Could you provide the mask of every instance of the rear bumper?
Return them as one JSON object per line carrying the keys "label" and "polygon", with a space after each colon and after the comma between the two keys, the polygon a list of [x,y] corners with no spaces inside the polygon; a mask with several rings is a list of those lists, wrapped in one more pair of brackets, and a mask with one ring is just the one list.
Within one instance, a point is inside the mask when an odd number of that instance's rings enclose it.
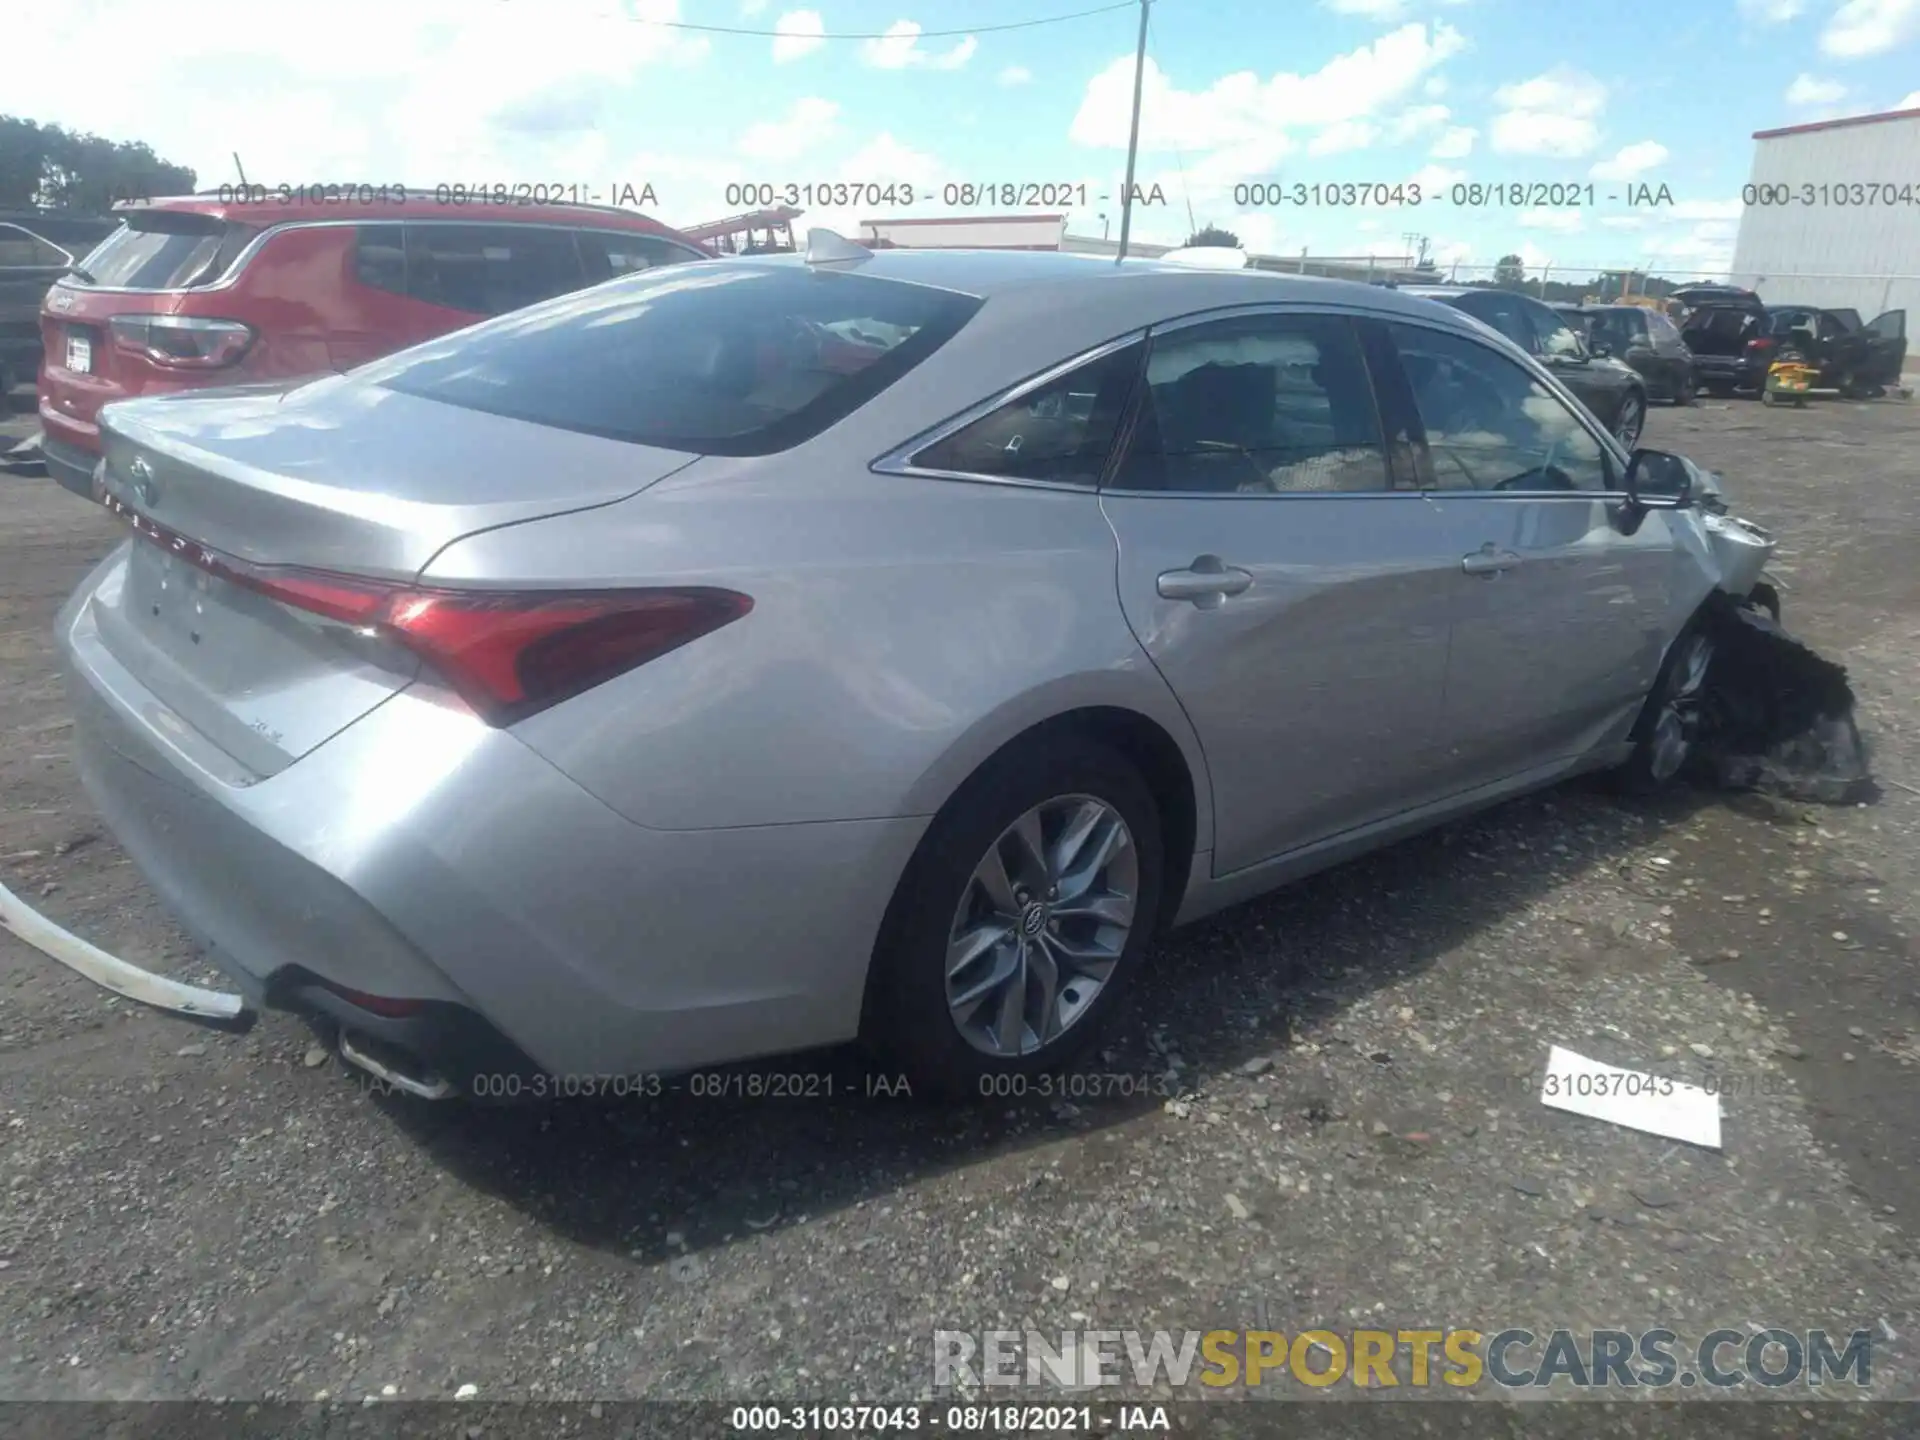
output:
{"label": "rear bumper", "polygon": [[[643,829],[617,815],[519,742],[417,688],[396,695],[281,772],[261,781],[245,774],[139,685],[103,645],[87,597],[122,555],[116,552],[70,601],[58,624],[74,713],[76,762],[91,799],[162,900],[255,1005],[313,1010],[309,980],[475,1015],[552,1076],[624,1075],[679,1070],[846,1040],[857,1032],[869,956],[892,888],[927,822],[907,819],[667,832]],[[406,1046],[409,1039],[355,1018],[354,1029]]]}
{"label": "rear bumper", "polygon": [[39,452],[49,475],[63,487],[85,498],[94,499],[93,476],[100,457],[97,452],[90,452],[44,431]]}
{"label": "rear bumper", "polygon": [[1694,356],[1693,369],[1698,384],[1729,384],[1739,388],[1760,388],[1764,383],[1769,364],[1736,357],[1708,356]]}

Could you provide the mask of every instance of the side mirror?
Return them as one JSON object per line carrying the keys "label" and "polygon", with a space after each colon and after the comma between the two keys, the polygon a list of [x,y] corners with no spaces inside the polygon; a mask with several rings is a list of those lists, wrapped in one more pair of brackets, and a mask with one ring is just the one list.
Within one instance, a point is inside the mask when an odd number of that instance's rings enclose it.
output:
{"label": "side mirror", "polygon": [[1648,449],[1637,449],[1631,455],[1623,485],[1631,504],[1639,510],[1685,508],[1692,500],[1693,477],[1692,466],[1682,457],[1671,453]]}

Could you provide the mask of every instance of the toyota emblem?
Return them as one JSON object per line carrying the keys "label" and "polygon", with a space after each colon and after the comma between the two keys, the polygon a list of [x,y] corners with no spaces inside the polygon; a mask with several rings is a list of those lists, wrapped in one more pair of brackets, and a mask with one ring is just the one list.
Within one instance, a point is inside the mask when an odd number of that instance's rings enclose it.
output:
{"label": "toyota emblem", "polygon": [[129,466],[129,475],[137,496],[149,509],[158,503],[159,493],[151,464],[143,457],[136,457]]}

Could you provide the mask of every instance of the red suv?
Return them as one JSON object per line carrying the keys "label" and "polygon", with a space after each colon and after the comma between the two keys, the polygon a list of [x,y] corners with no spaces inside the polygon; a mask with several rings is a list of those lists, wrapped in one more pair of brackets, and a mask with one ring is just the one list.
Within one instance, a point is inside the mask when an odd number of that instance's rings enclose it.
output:
{"label": "red suv", "polygon": [[49,291],[40,311],[44,354],[37,397],[45,464],[61,485],[89,496],[100,451],[98,411],[113,400],[191,388],[292,379],[350,367],[496,315],[640,269],[711,257],[698,243],[635,212],[595,206],[452,202],[429,193],[383,191],[369,203],[331,203],[307,199],[237,203],[204,195],[156,200],[123,209],[124,223]]}

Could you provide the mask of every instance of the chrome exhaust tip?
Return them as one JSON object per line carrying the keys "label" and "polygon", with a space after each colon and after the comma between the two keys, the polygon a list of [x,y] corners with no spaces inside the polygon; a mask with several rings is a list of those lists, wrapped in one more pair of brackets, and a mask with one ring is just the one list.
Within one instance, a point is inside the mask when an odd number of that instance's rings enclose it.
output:
{"label": "chrome exhaust tip", "polygon": [[419,1076],[408,1073],[397,1064],[384,1061],[355,1044],[351,1033],[343,1028],[338,1034],[337,1051],[342,1060],[396,1090],[423,1100],[438,1101],[452,1098],[457,1091],[451,1082],[431,1071]]}

